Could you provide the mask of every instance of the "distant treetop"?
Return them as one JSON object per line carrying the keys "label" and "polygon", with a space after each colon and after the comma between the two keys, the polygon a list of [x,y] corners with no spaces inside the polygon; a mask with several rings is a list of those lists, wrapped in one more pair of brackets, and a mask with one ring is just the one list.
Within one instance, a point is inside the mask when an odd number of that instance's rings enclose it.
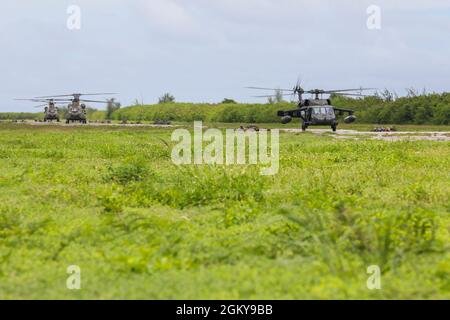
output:
{"label": "distant treetop", "polygon": [[175,97],[169,93],[165,93],[164,95],[159,98],[159,104],[161,104],[175,102]]}
{"label": "distant treetop", "polygon": [[237,104],[237,102],[235,100],[226,98],[220,103],[223,104]]}

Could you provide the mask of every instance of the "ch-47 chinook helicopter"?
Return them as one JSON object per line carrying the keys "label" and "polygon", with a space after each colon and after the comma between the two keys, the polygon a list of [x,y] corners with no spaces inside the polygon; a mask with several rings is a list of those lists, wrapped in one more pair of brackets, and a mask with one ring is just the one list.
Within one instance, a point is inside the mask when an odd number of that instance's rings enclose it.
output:
{"label": "ch-47 chinook helicopter", "polygon": [[89,94],[76,93],[72,94],[38,97],[35,99],[50,99],[54,101],[59,101],[63,102],[68,103],[67,110],[66,120],[66,124],[73,122],[79,122],[85,124],[87,123],[87,112],[85,102],[96,103],[103,103],[107,104],[107,101],[102,101],[81,99],[80,100],[81,96],[92,96],[109,95],[113,95],[116,93],[95,93]]}
{"label": "ch-47 chinook helicopter", "polygon": [[55,120],[60,123],[59,109],[56,104],[59,102],[54,100],[56,99],[14,99],[17,100],[36,102],[42,102],[40,103],[46,102],[45,104],[37,106],[34,107],[36,108],[40,108],[45,107],[44,110],[44,121],[47,122],[51,122]]}
{"label": "ch-47 chinook helicopter", "polygon": [[[365,90],[374,90],[371,88],[345,89],[339,90],[324,90],[320,89],[304,90],[299,83],[292,89],[280,89],[253,87],[246,87],[250,89],[265,90],[276,90],[280,91],[285,95],[297,95],[299,101],[297,110],[280,111],[276,114],[283,119],[280,121],[285,125],[291,122],[293,118],[300,118],[302,122],[302,130],[305,131],[310,126],[318,125],[319,126],[331,126],[332,130],[336,132],[338,124],[337,117],[346,113],[350,114],[344,119],[344,123],[352,123],[357,120],[353,110],[343,109],[332,106],[331,98],[323,99],[321,95],[334,95],[347,96],[366,97],[361,92]],[[303,99],[303,93],[313,94],[314,99]],[[255,96],[262,98],[274,97],[274,95],[265,95],[263,96]]]}

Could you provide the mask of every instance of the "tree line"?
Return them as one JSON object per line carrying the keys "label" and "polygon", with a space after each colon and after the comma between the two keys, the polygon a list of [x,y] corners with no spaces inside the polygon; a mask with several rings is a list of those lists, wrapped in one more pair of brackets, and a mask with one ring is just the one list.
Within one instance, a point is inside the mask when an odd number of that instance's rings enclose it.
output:
{"label": "tree line", "polygon": [[[231,99],[226,99],[217,104],[181,103],[175,102],[175,97],[170,94],[166,94],[159,99],[159,104],[145,105],[137,101],[135,106],[121,108],[119,103],[113,100],[109,101],[106,111],[100,111],[96,109],[88,108],[87,111],[89,120],[105,120],[154,121],[161,120],[185,122],[197,120],[208,122],[241,123],[275,123],[280,121],[276,114],[280,110],[288,110],[296,107],[295,103],[282,101],[282,96],[274,98],[264,104],[241,104]],[[358,99],[340,96],[331,96],[333,106],[342,108],[353,109],[360,123],[385,124],[421,124],[450,125],[450,93],[420,93],[413,89],[409,89],[407,96],[399,97],[393,92],[386,90],[369,97]],[[43,118],[43,113],[0,113],[0,120],[14,120]],[[60,109],[62,116],[66,112],[65,108]]]}
{"label": "tree line", "polygon": [[333,104],[338,107],[345,107],[355,110],[359,122],[367,123],[386,124],[425,124],[446,125],[450,125],[450,93],[435,93],[425,94],[427,93],[418,94],[414,89],[409,89],[407,97],[399,97],[394,93],[386,90],[373,96],[362,99],[355,99],[338,96],[333,97]]}

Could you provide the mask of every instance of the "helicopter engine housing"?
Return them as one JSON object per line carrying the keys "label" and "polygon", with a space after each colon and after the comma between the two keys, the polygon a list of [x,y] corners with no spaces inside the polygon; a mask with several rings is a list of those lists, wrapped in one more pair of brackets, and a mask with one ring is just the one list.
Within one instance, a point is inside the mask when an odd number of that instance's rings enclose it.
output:
{"label": "helicopter engine housing", "polygon": [[292,117],[290,116],[284,116],[281,120],[282,124],[287,124],[291,122],[292,121]]}
{"label": "helicopter engine housing", "polygon": [[356,121],[356,117],[353,115],[351,115],[347,117],[344,120],[344,122],[348,124],[352,123]]}

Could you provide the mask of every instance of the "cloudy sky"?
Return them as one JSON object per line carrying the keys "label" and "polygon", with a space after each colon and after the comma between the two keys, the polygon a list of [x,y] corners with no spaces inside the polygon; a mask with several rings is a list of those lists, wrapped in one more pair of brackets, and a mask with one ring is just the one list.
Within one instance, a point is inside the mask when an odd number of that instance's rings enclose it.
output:
{"label": "cloudy sky", "polygon": [[[430,91],[450,91],[450,0],[339,0],[69,0],[2,0],[0,8],[0,111],[35,111],[29,103],[13,101],[14,98],[77,92],[119,92],[118,99],[126,106],[137,98],[151,104],[164,92],[172,92],[178,101],[217,102],[226,97],[246,102],[257,101],[245,85],[292,87],[300,75],[306,88],[338,88],[366,86],[393,89],[403,94],[405,87],[426,88]],[[70,5],[77,5],[81,10],[81,30],[69,30],[66,23],[70,16],[66,11]],[[381,30],[370,30],[367,26],[369,5],[378,5],[381,10]]]}

